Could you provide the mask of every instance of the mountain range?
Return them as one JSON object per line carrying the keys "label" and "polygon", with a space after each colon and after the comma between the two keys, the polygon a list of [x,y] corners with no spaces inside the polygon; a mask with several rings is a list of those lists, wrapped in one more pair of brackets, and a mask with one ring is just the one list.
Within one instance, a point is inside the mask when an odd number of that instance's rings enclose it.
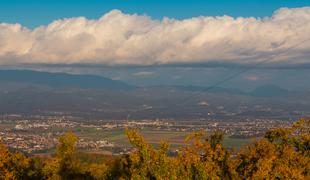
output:
{"label": "mountain range", "polygon": [[38,85],[42,85],[57,88],[71,87],[74,88],[84,88],[88,89],[89,88],[100,89],[121,90],[125,90],[134,88],[134,86],[127,84],[123,82],[99,76],[91,75],[76,75],[64,73],[54,73],[44,72],[25,70],[0,70],[0,83],[9,83],[7,82],[21,83],[25,84],[26,83]]}
{"label": "mountain range", "polygon": [[125,118],[129,114],[134,118],[199,118],[208,116],[213,113],[214,117],[223,119],[235,117],[236,118],[242,118],[250,116],[287,117],[298,115],[310,114],[310,92],[306,91],[290,91],[274,85],[267,85],[259,87],[250,92],[245,92],[241,90],[218,87],[209,88],[208,86],[157,86],[141,87],[128,84],[124,82],[94,75],[76,75],[72,74],[43,72],[24,70],[0,70],[0,114],[14,113],[33,114],[53,114],[59,112],[76,116],[99,118],[120,119]]}

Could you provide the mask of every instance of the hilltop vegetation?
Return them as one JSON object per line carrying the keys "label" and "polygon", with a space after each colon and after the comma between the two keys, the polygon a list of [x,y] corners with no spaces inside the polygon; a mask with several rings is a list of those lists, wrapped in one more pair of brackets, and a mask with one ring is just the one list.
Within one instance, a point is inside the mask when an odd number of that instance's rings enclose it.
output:
{"label": "hilltop vegetation", "polygon": [[41,158],[35,157],[28,157],[19,152],[11,152],[5,145],[0,145],[0,179],[92,179],[310,179],[310,120],[301,119],[289,128],[281,128],[269,130],[262,139],[258,140],[236,152],[226,149],[222,144],[224,135],[220,132],[213,132],[209,134],[203,131],[193,133],[187,136],[186,140],[188,145],[179,149],[177,156],[168,156],[169,143],[163,141],[159,148],[155,149],[149,144],[144,139],[136,130],[126,130],[126,134],[135,151],[127,155],[95,161],[90,159],[82,161],[76,148],[77,136],[70,132],[59,137],[59,144],[54,155],[50,157]]}

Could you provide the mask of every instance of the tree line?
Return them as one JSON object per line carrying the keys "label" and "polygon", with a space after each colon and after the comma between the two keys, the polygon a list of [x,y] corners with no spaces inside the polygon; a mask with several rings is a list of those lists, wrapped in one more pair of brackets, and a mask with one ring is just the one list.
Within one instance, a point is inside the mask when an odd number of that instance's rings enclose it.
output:
{"label": "tree line", "polygon": [[60,180],[74,179],[99,180],[129,179],[140,180],[148,179],[155,180],[181,180],[228,179],[310,179],[310,119],[301,119],[293,124],[292,127],[271,129],[266,132],[264,137],[259,139],[237,151],[235,151],[225,148],[222,143],[224,137],[222,133],[217,131],[209,133],[201,131],[191,133],[186,138],[187,145],[178,149],[178,154],[175,156],[169,156],[169,143],[163,141],[158,148],[154,148],[144,140],[137,130],[131,130],[127,129],[125,132],[131,144],[135,149],[132,153],[101,162],[87,162],[81,161],[76,146],[78,139],[76,135],[70,132],[66,133],[59,137],[59,143],[54,154],[50,157],[28,157],[20,152],[11,152],[4,144],[0,145],[0,179],[43,180],[43,179]]}

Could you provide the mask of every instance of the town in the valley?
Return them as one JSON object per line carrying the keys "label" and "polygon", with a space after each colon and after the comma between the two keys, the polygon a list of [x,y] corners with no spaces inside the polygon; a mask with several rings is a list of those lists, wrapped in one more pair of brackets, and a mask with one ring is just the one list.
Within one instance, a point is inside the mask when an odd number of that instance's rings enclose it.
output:
{"label": "town in the valley", "polygon": [[75,133],[79,138],[77,146],[80,151],[103,153],[114,155],[120,155],[126,153],[131,149],[125,133],[125,129],[138,129],[141,133],[149,142],[155,146],[164,140],[169,142],[172,148],[186,145],[184,141],[187,134],[194,131],[203,130],[210,132],[219,130],[225,134],[224,144],[229,147],[233,148],[237,148],[250,142],[254,139],[262,137],[266,130],[275,127],[286,127],[291,125],[292,121],[284,121],[280,119],[263,118],[259,119],[246,118],[237,120],[220,120],[203,118],[187,120],[163,119],[143,119],[136,120],[132,119],[116,120],[84,120],[81,118],[70,116],[61,115],[45,116],[39,115],[31,116],[15,114],[8,114],[0,116],[0,141],[12,149],[22,151],[31,155],[44,154],[48,154],[53,153],[58,142],[58,137],[64,133],[69,131]]}

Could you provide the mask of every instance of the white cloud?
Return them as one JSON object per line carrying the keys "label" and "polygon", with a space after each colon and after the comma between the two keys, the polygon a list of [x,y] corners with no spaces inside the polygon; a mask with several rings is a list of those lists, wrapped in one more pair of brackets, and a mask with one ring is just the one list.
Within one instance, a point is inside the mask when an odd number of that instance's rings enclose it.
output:
{"label": "white cloud", "polygon": [[[97,20],[89,20],[83,17],[65,19],[55,21],[47,26],[43,26],[30,30],[18,24],[0,24],[0,64],[44,63],[49,64],[69,64],[80,63],[85,64],[126,65],[147,65],[180,63],[211,62],[250,63],[259,61],[268,56],[280,53],[310,37],[310,7],[294,9],[283,8],[277,11],[271,16],[263,19],[251,18],[233,18],[228,16],[214,17],[195,17],[190,19],[180,20],[165,18],[161,21],[152,19],[146,16],[124,14],[118,10],[114,10],[106,14]],[[290,53],[277,57],[275,61],[292,64],[308,63],[310,54],[310,40],[292,49]]]}

